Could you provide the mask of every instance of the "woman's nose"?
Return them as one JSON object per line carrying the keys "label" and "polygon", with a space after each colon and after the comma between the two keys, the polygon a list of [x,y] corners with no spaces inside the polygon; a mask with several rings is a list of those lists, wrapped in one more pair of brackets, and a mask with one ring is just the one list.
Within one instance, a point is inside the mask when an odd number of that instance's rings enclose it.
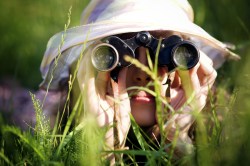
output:
{"label": "woman's nose", "polygon": [[135,73],[134,81],[137,82],[138,85],[143,86],[147,84],[151,79],[149,75],[146,74],[146,73],[142,71],[137,71],[139,72]]}
{"label": "woman's nose", "polygon": [[[141,68],[136,67],[135,71],[134,72],[133,78],[136,83],[141,86],[146,85],[151,79],[149,75],[145,72],[140,69]],[[136,50],[137,57],[139,62],[147,67],[148,67],[148,62],[146,52],[146,48],[144,47],[139,47],[137,51]]]}

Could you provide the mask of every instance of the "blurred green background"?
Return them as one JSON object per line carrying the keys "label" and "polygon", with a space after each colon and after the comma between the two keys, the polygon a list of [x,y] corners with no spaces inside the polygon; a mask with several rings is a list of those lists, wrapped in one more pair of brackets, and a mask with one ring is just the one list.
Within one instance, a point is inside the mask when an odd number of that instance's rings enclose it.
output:
{"label": "blurred green background", "polygon": [[[70,27],[74,26],[79,24],[80,17],[82,10],[89,0],[35,0],[12,0],[8,1],[0,1],[0,19],[1,17],[0,28],[1,37],[0,44],[0,64],[1,68],[0,73],[0,79],[8,77],[15,78],[25,87],[33,89],[37,89],[41,79],[39,67],[41,61],[48,41],[51,36],[56,33],[63,30],[64,26],[67,21],[68,10],[72,6],[71,22]],[[214,36],[220,40],[230,42],[236,44],[238,49],[237,52],[245,59],[247,51],[246,50],[249,45],[249,39],[250,35],[249,31],[250,23],[248,19],[250,15],[248,11],[250,4],[248,0],[240,0],[236,1],[230,0],[190,0],[195,12],[195,22]],[[227,76],[230,70],[230,76],[235,74],[235,72],[246,62],[245,60],[240,62],[238,67],[239,62],[233,62],[228,66],[226,63],[225,67]],[[224,76],[222,68],[221,76]]]}
{"label": "blurred green background", "polygon": [[71,23],[71,27],[79,24],[80,17],[82,10],[85,6],[88,0],[35,0],[11,0],[9,1],[0,1],[0,16],[1,20],[0,25],[0,31],[1,35],[0,44],[0,79],[8,77],[14,78],[20,82],[25,87],[33,89],[37,89],[39,84],[41,81],[41,77],[39,67],[49,39],[53,35],[58,32],[64,30],[64,25],[67,23],[69,10],[72,5]]}

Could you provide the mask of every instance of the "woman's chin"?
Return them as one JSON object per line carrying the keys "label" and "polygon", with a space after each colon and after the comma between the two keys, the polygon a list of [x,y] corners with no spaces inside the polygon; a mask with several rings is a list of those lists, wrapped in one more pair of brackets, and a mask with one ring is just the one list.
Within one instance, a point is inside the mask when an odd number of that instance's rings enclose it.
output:
{"label": "woman's chin", "polygon": [[131,102],[131,112],[134,118],[138,125],[142,127],[146,127],[153,126],[155,123],[156,125],[155,110],[155,103],[135,103]]}

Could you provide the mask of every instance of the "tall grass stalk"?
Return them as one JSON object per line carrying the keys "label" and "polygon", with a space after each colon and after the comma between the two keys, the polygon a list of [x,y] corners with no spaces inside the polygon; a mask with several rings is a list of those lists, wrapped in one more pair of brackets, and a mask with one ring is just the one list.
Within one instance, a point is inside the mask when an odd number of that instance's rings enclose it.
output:
{"label": "tall grass stalk", "polygon": [[[162,97],[161,92],[161,78],[158,77],[158,59],[159,51],[161,46],[161,42],[159,42],[155,56],[155,60],[154,67],[150,57],[151,57],[148,50],[146,52],[147,57],[148,61],[148,67],[140,63],[138,60],[131,58],[128,56],[125,57],[125,60],[131,63],[149,75],[153,81],[153,82],[149,83],[146,87],[130,87],[126,90],[130,90],[134,89],[139,90],[143,90],[149,93],[155,97],[156,101],[156,115],[159,128],[161,135],[161,141],[160,143],[159,141],[157,146],[160,148],[158,150],[154,148],[150,147],[148,142],[146,142],[141,133],[140,128],[136,123],[132,116],[131,118],[132,126],[132,127],[134,131],[140,145],[143,151],[147,150],[148,152],[145,154],[148,160],[148,165],[153,165],[161,163],[161,164],[164,163],[168,165],[171,165],[171,160],[176,143],[176,139],[173,140],[172,147],[170,154],[166,154],[165,149],[170,147],[172,145],[166,145],[166,136],[167,134],[164,129],[164,123],[166,122],[166,118],[164,117],[168,116],[167,110],[170,109],[172,113],[173,112],[173,108],[169,104],[167,99]],[[162,153],[163,151],[165,155],[159,157],[159,158],[154,155],[156,153]],[[154,91],[150,90],[150,86],[154,86]],[[163,104],[165,104],[164,108]]]}
{"label": "tall grass stalk", "polygon": [[50,74],[50,78],[49,76],[50,79],[48,83],[47,90],[46,88],[46,93],[43,100],[42,104],[42,108],[44,103],[49,90],[49,89],[54,77],[54,73],[56,69],[58,66],[58,62],[62,54],[61,49],[62,45],[63,46],[65,39],[66,36],[65,35],[68,28],[69,28],[70,22],[71,11],[72,7],[69,8],[68,16],[68,20],[66,24],[65,23],[64,31],[63,35],[61,37],[61,41],[58,47],[58,54],[55,58],[53,66],[51,73],[47,73]]}
{"label": "tall grass stalk", "polygon": [[[69,117],[66,123],[66,127],[64,129],[62,138],[61,142],[64,142],[65,137],[69,130],[72,125],[72,121],[73,122],[75,118],[76,120],[76,115],[80,115],[82,111],[83,110],[81,101],[82,101],[81,95],[79,95],[76,103],[73,107],[72,112],[71,112]],[[73,75],[70,75],[69,86],[66,102],[64,106],[63,113],[64,114],[65,111],[67,106],[69,106],[70,99],[71,95],[71,93],[74,83],[76,80],[77,72],[79,68],[81,60],[82,60],[83,56],[83,51],[84,53],[86,46],[86,42],[87,42],[86,40],[83,44],[83,46],[79,57],[77,61],[76,67],[73,73]],[[57,150],[57,156],[60,152],[63,144],[60,144],[58,149]],[[62,120],[62,118],[59,123],[60,124],[61,124]],[[59,125],[55,125],[58,126],[60,126]],[[61,116],[63,117],[63,115]]]}

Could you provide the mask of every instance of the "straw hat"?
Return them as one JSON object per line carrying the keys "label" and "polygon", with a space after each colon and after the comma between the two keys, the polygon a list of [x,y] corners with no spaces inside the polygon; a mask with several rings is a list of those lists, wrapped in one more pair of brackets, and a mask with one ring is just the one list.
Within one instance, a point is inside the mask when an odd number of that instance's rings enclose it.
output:
{"label": "straw hat", "polygon": [[46,52],[41,65],[41,71],[44,79],[48,74],[49,65],[58,54],[58,48],[62,43],[62,34],[64,37],[64,43],[60,48],[60,52],[64,52],[61,64],[61,68],[64,68],[65,72],[70,64],[79,56],[79,52],[81,47],[84,43],[89,44],[93,41],[100,38],[111,35],[129,32],[150,31],[160,30],[167,31],[173,31],[178,32],[184,35],[190,36],[190,38],[202,45],[207,45],[216,50],[223,56],[235,59],[239,58],[236,54],[232,53],[227,47],[227,45],[219,41],[207,33],[207,32],[197,25],[193,23],[193,10],[187,0],[92,0],[88,5],[83,12],[80,26],[71,28],[63,32],[58,33],[51,38],[48,43]]}

